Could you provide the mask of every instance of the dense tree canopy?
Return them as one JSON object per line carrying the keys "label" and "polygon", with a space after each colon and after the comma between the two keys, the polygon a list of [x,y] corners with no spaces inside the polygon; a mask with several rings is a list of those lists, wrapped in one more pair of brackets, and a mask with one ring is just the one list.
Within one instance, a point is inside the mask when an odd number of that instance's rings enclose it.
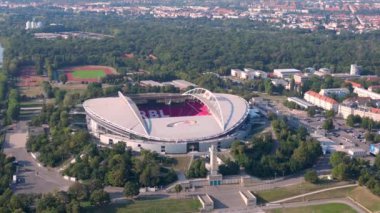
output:
{"label": "dense tree canopy", "polygon": [[262,135],[254,138],[247,144],[243,144],[239,142],[233,142],[231,149],[231,153],[239,164],[244,167],[249,174],[261,177],[272,177],[294,173],[307,168],[311,167],[322,153],[319,143],[307,137],[307,131],[302,127],[296,131],[292,131],[284,119],[276,119],[272,121],[272,127],[278,141],[276,142],[270,135]]}

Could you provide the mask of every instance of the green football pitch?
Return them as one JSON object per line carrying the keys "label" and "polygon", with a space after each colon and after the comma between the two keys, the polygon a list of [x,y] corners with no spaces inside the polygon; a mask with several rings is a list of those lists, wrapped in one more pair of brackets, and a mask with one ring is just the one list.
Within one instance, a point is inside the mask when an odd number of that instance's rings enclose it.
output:
{"label": "green football pitch", "polygon": [[102,70],[74,70],[72,73],[73,77],[76,78],[86,79],[93,78],[100,78],[105,76],[107,74]]}

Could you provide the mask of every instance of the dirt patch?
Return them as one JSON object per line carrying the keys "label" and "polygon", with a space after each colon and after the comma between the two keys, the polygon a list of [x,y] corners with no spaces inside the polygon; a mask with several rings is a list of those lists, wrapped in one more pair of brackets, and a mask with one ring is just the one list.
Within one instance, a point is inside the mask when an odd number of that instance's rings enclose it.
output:
{"label": "dirt patch", "polygon": [[41,86],[42,82],[45,81],[49,81],[48,77],[44,76],[38,76],[34,67],[30,66],[26,66],[28,67],[22,67],[20,71],[19,70],[18,80],[16,84],[20,89],[21,95],[24,95],[28,97],[34,97],[42,94],[43,92]]}

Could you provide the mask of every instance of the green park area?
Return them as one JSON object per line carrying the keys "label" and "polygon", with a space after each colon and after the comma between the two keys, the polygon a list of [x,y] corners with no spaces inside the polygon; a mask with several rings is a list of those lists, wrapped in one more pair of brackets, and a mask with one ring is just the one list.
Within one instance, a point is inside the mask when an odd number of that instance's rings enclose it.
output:
{"label": "green park area", "polygon": [[255,193],[261,202],[270,202],[278,200],[307,193],[327,188],[344,185],[348,183],[344,182],[340,182],[329,181],[322,183],[318,184],[314,184],[305,182],[300,184],[293,185],[285,187],[271,189],[269,190],[260,191]]}
{"label": "green park area", "polygon": [[91,78],[100,78],[105,76],[106,75],[104,71],[102,70],[74,70],[72,73],[73,77],[76,78],[86,79]]}
{"label": "green park area", "polygon": [[166,212],[175,213],[188,213],[199,212],[201,205],[197,198],[192,199],[168,199],[146,200],[139,200],[131,201],[125,204],[113,204],[102,207],[92,207],[87,209],[86,212],[90,213],[108,213],[106,212],[113,213],[115,212],[120,213],[168,213]]}
{"label": "green park area", "polygon": [[[327,191],[305,196],[287,201],[287,203],[309,201],[322,200],[326,200],[340,198],[349,198],[353,200],[368,209],[369,211],[376,212],[380,211],[380,198],[372,193],[365,187],[352,186],[352,187],[343,188],[335,189]],[[264,191],[256,193],[261,201],[262,202],[268,202],[277,200],[306,193],[313,191],[316,191],[320,189],[333,187],[343,183],[338,181],[338,183],[330,184],[329,183],[330,187],[314,185],[315,184],[304,183],[292,186],[282,188],[278,188]],[[277,210],[271,212],[324,212],[317,209],[314,211],[307,211],[303,208],[298,208],[301,210],[290,211],[291,209],[285,211],[277,209]],[[302,191],[301,188],[305,188]],[[341,212],[340,210],[335,212]]]}
{"label": "green park area", "polygon": [[380,197],[377,196],[373,194],[365,187],[357,187],[348,194],[350,198],[354,200],[362,205],[369,210],[373,212],[379,212],[380,210]]}
{"label": "green park area", "polygon": [[336,212],[343,213],[355,213],[356,211],[349,206],[344,204],[336,203],[332,203],[328,204],[316,205],[302,207],[292,208],[275,209],[273,210],[268,211],[268,212],[273,213],[302,213],[306,212],[321,213],[338,213]]}

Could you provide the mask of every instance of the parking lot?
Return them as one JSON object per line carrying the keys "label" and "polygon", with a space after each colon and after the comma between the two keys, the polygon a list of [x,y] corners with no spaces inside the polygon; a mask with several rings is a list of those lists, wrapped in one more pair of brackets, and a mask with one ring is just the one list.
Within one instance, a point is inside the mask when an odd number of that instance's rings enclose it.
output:
{"label": "parking lot", "polygon": [[4,146],[4,153],[9,156],[15,156],[17,163],[17,169],[16,173],[17,179],[17,183],[12,184],[12,189],[17,193],[42,193],[51,192],[55,190],[66,190],[70,186],[71,182],[64,180],[63,178],[56,169],[50,168],[41,167],[36,160],[33,159],[31,155],[27,152],[25,147],[27,139],[27,126],[26,122],[19,122],[13,126],[7,131],[6,138]]}
{"label": "parking lot", "polygon": [[[336,115],[333,119],[335,129],[329,132],[327,132],[322,128],[325,118],[323,114],[323,109],[320,113],[313,117],[309,117],[306,111],[298,110],[293,110],[286,107],[279,101],[270,101],[270,109],[280,115],[285,115],[291,117],[290,124],[294,126],[303,126],[307,128],[310,134],[324,136],[329,139],[333,141],[338,145],[342,145],[346,147],[355,147],[360,148],[368,152],[369,150],[369,143],[365,141],[365,130],[361,128],[353,128],[346,126],[344,119]],[[365,159],[373,161],[375,157],[369,156]]]}

